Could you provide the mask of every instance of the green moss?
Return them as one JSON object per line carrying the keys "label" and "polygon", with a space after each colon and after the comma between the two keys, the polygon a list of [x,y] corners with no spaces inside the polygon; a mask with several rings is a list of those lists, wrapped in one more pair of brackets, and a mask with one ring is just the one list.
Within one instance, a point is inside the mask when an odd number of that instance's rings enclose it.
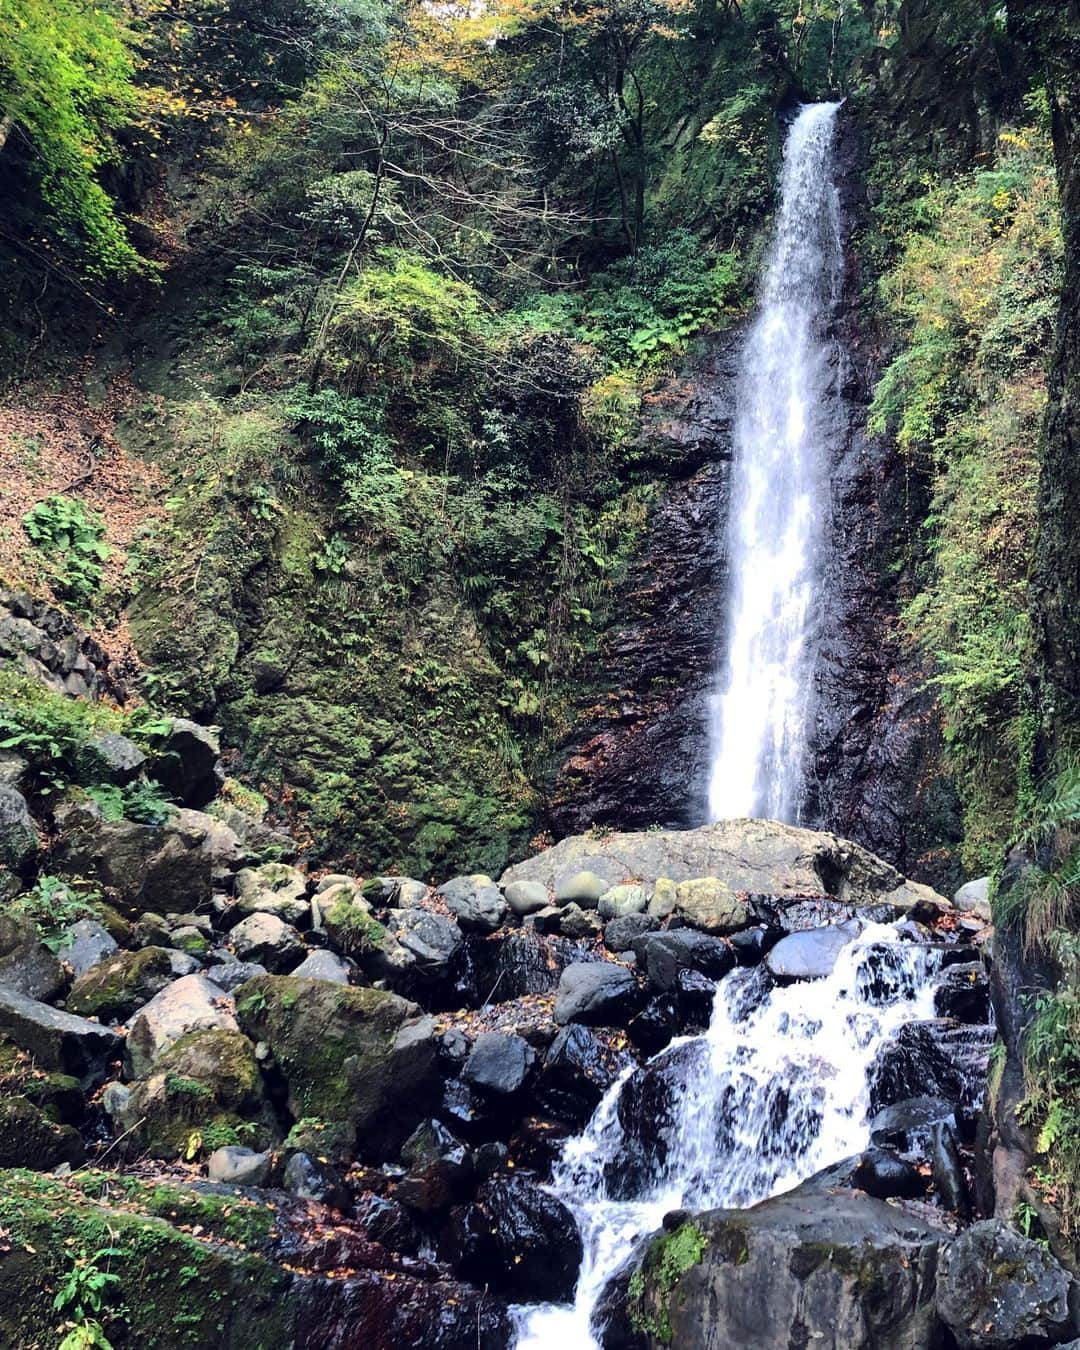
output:
{"label": "green moss", "polygon": [[[254,1254],[193,1237],[161,1219],[128,1211],[135,1195],[123,1195],[123,1205],[110,1203],[101,1174],[82,1174],[85,1188],[21,1171],[0,1172],[0,1223],[10,1248],[0,1265],[0,1333],[6,1344],[49,1350],[56,1343],[49,1331],[59,1320],[51,1305],[55,1289],[69,1268],[73,1253],[118,1249],[110,1269],[121,1277],[113,1304],[122,1323],[114,1340],[166,1350],[284,1350],[292,1342],[287,1301],[288,1275]],[[177,1209],[176,1222],[189,1222],[201,1209]],[[90,1198],[95,1184],[103,1187],[101,1198]],[[179,1194],[158,1199],[186,1203]]]}
{"label": "green moss", "polygon": [[690,1220],[672,1232],[662,1234],[652,1242],[638,1271],[632,1276],[628,1286],[628,1301],[631,1325],[637,1331],[665,1344],[672,1343],[670,1303],[683,1276],[700,1262],[708,1245],[708,1239],[699,1227]]}

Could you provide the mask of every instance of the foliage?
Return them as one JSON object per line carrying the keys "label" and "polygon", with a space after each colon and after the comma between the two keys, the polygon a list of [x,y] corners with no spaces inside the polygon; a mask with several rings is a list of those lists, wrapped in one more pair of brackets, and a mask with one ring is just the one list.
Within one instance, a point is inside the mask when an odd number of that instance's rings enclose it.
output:
{"label": "foliage", "polygon": [[101,808],[104,819],[112,821],[126,819],[136,823],[151,825],[162,825],[175,810],[164,794],[159,784],[145,779],[140,779],[134,783],[123,787],[107,784],[93,785],[87,788],[87,795]]}
{"label": "foliage", "polygon": [[101,1314],[105,1312],[121,1278],[107,1267],[113,1260],[125,1258],[125,1251],[115,1247],[103,1247],[90,1254],[84,1252],[73,1260],[73,1264],[58,1288],[52,1307],[66,1318],[65,1325],[70,1327],[60,1344],[59,1350],[113,1350],[112,1344],[105,1334],[100,1321]]}
{"label": "foliage", "polygon": [[101,274],[133,272],[145,266],[129,240],[112,201],[100,182],[99,169],[116,155],[116,132],[134,119],[139,105],[131,36],[119,8],[105,2],[90,6],[71,0],[0,0],[0,97],[5,137],[25,137],[32,149],[34,170],[39,177],[43,196],[61,234],[69,236],[85,253],[88,269]]}
{"label": "foliage", "polygon": [[975,869],[992,863],[1028,791],[1035,722],[1027,678],[1031,660],[1030,575],[1034,542],[1039,435],[1046,398],[1045,364],[1056,308],[1062,245],[1050,145],[1043,130],[1035,125],[1001,134],[997,165],[927,191],[898,262],[882,283],[883,299],[904,330],[906,343],[879,383],[871,411],[871,430],[893,434],[912,467],[931,476],[934,496],[923,528],[926,559],[917,572],[918,588],[904,612],[905,629],[933,661],[949,753],[965,805],[965,863]]}
{"label": "foliage", "polygon": [[23,525],[33,545],[45,555],[55,590],[62,597],[81,607],[88,603],[100,586],[104,563],[110,551],[104,540],[105,527],[101,517],[78,500],[54,494],[28,511],[23,519]]}
{"label": "foliage", "polygon": [[52,950],[59,951],[65,942],[64,930],[72,924],[83,919],[101,920],[103,899],[100,891],[90,883],[48,875],[40,876],[31,890],[17,897],[7,905],[7,911],[29,919],[35,923],[40,937]]}
{"label": "foliage", "polygon": [[27,761],[30,789],[39,795],[48,796],[60,791],[70,782],[91,783],[104,776],[104,765],[92,746],[93,735],[103,730],[118,730],[123,721],[113,709],[59,695],[33,679],[12,672],[0,671],[0,749],[15,751]]}

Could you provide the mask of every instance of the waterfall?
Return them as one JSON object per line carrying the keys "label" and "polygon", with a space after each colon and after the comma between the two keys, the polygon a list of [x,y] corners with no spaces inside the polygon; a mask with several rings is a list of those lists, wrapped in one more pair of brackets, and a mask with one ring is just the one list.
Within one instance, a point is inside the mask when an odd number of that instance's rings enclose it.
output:
{"label": "waterfall", "polygon": [[761,289],[759,311],[745,343],[737,389],[730,537],[731,580],[725,661],[712,702],[708,808],[710,820],[747,816],[793,821],[797,818],[807,732],[810,723],[822,548],[827,511],[829,471],[827,445],[830,346],[823,331],[838,289],[840,266],[838,194],[831,175],[836,103],[803,106],[786,137],[777,228]]}
{"label": "waterfall", "polygon": [[[933,1017],[933,989],[941,954],[902,940],[894,926],[869,924],[844,947],[830,977],[770,989],[758,969],[737,969],[719,983],[709,1028],[705,1036],[680,1038],[641,1068],[627,1071],[611,1086],[583,1133],[568,1142],[554,1171],[552,1190],[574,1211],[586,1248],[573,1305],[519,1308],[517,1350],[593,1350],[597,1343],[589,1324],[603,1286],[625,1261],[641,1236],[658,1228],[667,1210],[747,1206],[790,1188],[826,1166],[859,1152],[868,1145],[869,1070],[882,1046],[904,1022]],[[643,1074],[661,1075],[669,1106],[656,1113],[657,1092],[648,1095],[654,1112],[640,1113],[632,1090]],[[645,1154],[646,1167],[629,1165]]]}

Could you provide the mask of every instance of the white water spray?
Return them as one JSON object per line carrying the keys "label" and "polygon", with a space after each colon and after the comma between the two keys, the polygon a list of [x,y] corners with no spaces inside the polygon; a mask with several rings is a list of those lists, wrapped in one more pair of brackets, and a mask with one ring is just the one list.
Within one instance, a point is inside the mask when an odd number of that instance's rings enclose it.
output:
{"label": "white water spray", "polygon": [[519,1309],[517,1350],[595,1350],[591,1318],[604,1284],[616,1273],[642,1235],[658,1228],[668,1210],[748,1206],[792,1187],[828,1165],[860,1152],[868,1143],[869,1070],[882,1046],[903,1023],[933,1016],[933,982],[941,957],[900,939],[892,926],[869,925],[844,948],[829,978],[775,988],[763,997],[753,995],[759,972],[738,969],[719,983],[709,1030],[704,1037],[681,1038],[650,1061],[651,1072],[671,1059],[674,1100],[669,1119],[640,1122],[640,1137],[660,1144],[644,1182],[627,1184],[629,1154],[642,1147],[619,1119],[620,1101],[632,1076],[629,1070],[610,1088],[583,1134],[569,1141],[555,1170],[552,1189],[574,1212],[584,1241],[584,1258],[572,1306],[543,1306]]}
{"label": "white water spray", "polygon": [[827,422],[830,348],[822,330],[837,296],[841,259],[837,191],[831,175],[836,103],[804,106],[789,130],[786,142],[776,234],[761,290],[759,311],[744,348],[737,391],[730,540],[731,580],[726,657],[712,705],[712,751],[708,798],[709,818],[764,817],[788,821],[797,819],[807,730],[810,723],[821,554],[828,508]]}

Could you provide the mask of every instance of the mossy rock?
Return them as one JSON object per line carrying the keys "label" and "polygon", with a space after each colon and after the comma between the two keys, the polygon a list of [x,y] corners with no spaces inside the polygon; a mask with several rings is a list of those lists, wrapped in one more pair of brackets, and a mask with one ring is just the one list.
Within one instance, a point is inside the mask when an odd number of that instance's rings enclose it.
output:
{"label": "mossy rock", "polygon": [[[0,1172],[0,1221],[9,1250],[0,1262],[0,1343],[25,1350],[52,1350],[64,1334],[57,1330],[64,1318],[52,1307],[55,1294],[76,1261],[108,1248],[121,1254],[109,1259],[109,1269],[120,1278],[108,1288],[107,1301],[99,1319],[112,1343],[166,1350],[284,1350],[292,1344],[291,1312],[287,1298],[291,1277],[256,1254],[180,1232],[163,1219],[129,1211],[133,1198],[114,1180],[108,1191],[113,1207],[97,1202],[73,1184],[19,1170]],[[176,1221],[190,1221],[190,1212],[180,1209]]]}
{"label": "mossy rock", "polygon": [[415,1005],[391,993],[300,978],[260,975],[240,986],[235,995],[238,1022],[248,1035],[269,1045],[275,1065],[287,1084],[289,1109],[295,1119],[316,1118],[330,1127],[336,1152],[350,1153],[354,1147],[365,1160],[391,1155],[432,1105],[439,1089],[434,1024]]}
{"label": "mossy rock", "polygon": [[239,1032],[221,1029],[202,1029],[180,1038],[156,1063],[151,1075],[134,1086],[125,1116],[139,1123],[132,1136],[136,1146],[163,1160],[190,1157],[227,1144],[267,1145],[272,1139],[271,1118],[264,1096],[262,1079],[251,1042]]}
{"label": "mossy rock", "polygon": [[81,1136],[72,1126],[56,1124],[26,1097],[16,1096],[0,1100],[0,1168],[29,1168],[36,1171],[49,1171],[63,1163],[78,1167],[85,1159],[85,1150]]}
{"label": "mossy rock", "polygon": [[168,952],[159,947],[151,946],[135,951],[122,951],[91,969],[73,984],[67,1000],[68,1010],[80,1016],[97,1018],[103,1021],[122,1021],[129,1017],[175,979]]}
{"label": "mossy rock", "polygon": [[85,1110],[85,1097],[77,1079],[64,1073],[45,1071],[37,1067],[31,1055],[19,1048],[5,1036],[0,1035],[0,1100],[17,1095],[25,1098],[41,1111],[46,1118],[56,1124],[75,1125],[82,1120]]}

